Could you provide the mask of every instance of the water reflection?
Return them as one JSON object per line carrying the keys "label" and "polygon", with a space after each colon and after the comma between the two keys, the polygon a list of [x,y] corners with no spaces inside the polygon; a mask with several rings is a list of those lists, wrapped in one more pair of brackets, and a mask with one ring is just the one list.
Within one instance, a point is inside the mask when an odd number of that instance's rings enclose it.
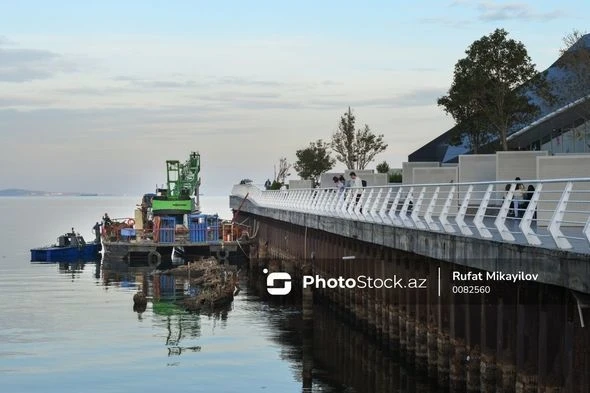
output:
{"label": "water reflection", "polygon": [[303,321],[299,304],[286,304],[284,298],[279,300],[267,294],[264,286],[253,280],[250,289],[261,297],[256,300],[268,303],[271,314],[277,316],[268,319],[276,333],[272,339],[282,346],[281,358],[292,363],[297,380],[301,382],[301,392],[323,391],[352,393],[357,392],[437,392],[437,388],[429,382],[427,378],[403,363],[396,354],[384,348],[382,344],[372,339],[349,323],[343,316],[326,306],[315,304],[312,321]]}
{"label": "water reflection", "polygon": [[[196,353],[202,350],[199,340],[201,333],[201,318],[205,317],[213,321],[214,330],[218,325],[222,328],[226,327],[229,313],[233,309],[231,304],[210,310],[203,310],[197,313],[187,311],[183,305],[184,300],[196,295],[188,278],[158,273],[149,268],[137,267],[130,267],[124,264],[116,266],[109,264],[102,268],[102,282],[105,288],[114,287],[137,291],[135,296],[144,296],[148,304],[135,302],[132,310],[138,314],[138,319],[143,320],[143,313],[149,311],[149,307],[151,303],[151,315],[153,324],[157,332],[165,332],[157,335],[162,338],[167,349],[167,357],[173,357],[188,353]],[[174,367],[177,363],[170,363]]]}
{"label": "water reflection", "polygon": [[97,279],[100,278],[100,270],[101,264],[100,257],[94,258],[83,259],[79,259],[63,261],[32,261],[31,264],[46,265],[56,265],[57,269],[60,274],[66,274],[71,275],[72,281],[80,278],[87,264],[92,265],[95,269],[94,274]]}

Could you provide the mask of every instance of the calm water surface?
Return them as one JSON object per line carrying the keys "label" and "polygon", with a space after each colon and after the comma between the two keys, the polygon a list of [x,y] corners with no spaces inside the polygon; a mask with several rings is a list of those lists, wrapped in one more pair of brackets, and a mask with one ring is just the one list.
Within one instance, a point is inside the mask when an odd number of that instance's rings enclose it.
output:
{"label": "calm water surface", "polygon": [[[139,272],[125,272],[103,269],[99,263],[55,264],[30,262],[30,248],[53,243],[59,234],[67,232],[73,227],[88,239],[92,239],[92,227],[106,211],[112,217],[129,217],[138,198],[102,197],[33,197],[29,198],[0,198],[0,302],[0,392],[159,392],[166,391],[197,392],[297,392],[305,391],[352,392],[428,390],[405,372],[397,363],[327,312],[319,311],[314,335],[303,335],[298,307],[272,304],[257,295],[259,291],[244,282],[244,290],[235,299],[230,309],[209,315],[187,313],[169,304],[154,305],[151,301],[144,313],[133,312],[133,297],[139,285],[146,282],[148,276]],[[223,217],[230,217],[227,197],[209,197],[202,200],[206,212],[217,212]],[[303,381],[303,358],[308,367],[313,364],[313,381]]]}

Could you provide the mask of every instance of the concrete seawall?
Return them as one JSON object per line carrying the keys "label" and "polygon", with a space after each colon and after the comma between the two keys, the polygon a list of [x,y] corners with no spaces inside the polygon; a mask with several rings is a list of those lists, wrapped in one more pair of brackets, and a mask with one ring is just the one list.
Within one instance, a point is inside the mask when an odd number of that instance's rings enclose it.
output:
{"label": "concrete seawall", "polygon": [[[329,233],[430,258],[485,271],[501,271],[505,273],[515,273],[522,271],[529,273],[539,273],[538,282],[557,286],[588,294],[590,290],[590,254],[586,254],[480,239],[451,234],[425,231],[415,229],[395,227],[376,223],[362,222],[332,217],[319,216],[314,214],[266,208],[257,205],[247,200],[241,207],[242,211],[283,222]],[[233,196],[230,199],[230,205],[234,210],[239,207],[244,198]]]}

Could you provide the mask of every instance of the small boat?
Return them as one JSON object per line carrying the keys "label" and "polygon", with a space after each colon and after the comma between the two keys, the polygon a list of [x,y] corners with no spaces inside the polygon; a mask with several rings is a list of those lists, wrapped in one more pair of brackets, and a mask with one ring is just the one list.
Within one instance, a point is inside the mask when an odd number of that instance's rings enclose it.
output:
{"label": "small boat", "polygon": [[31,261],[45,262],[83,260],[92,259],[96,257],[101,248],[101,244],[96,242],[87,243],[81,235],[71,232],[58,237],[57,244],[49,246],[31,249]]}

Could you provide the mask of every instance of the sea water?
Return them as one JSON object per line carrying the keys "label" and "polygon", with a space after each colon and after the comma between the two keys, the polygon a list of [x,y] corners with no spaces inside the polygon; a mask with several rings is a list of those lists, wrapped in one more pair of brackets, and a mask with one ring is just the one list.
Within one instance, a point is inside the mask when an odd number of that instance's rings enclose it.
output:
{"label": "sea water", "polygon": [[[414,391],[419,382],[369,340],[322,308],[315,314],[321,331],[310,337],[302,332],[299,305],[274,304],[266,300],[244,278],[242,288],[230,308],[211,314],[189,313],[172,304],[149,304],[143,313],[133,312],[133,296],[148,277],[148,272],[108,270],[98,262],[62,263],[30,263],[30,248],[54,243],[57,237],[73,228],[88,240],[93,240],[93,226],[107,212],[112,217],[130,217],[139,198],[107,197],[23,197],[0,199],[0,391],[8,393],[35,392],[297,392],[305,391],[348,392]],[[218,213],[225,218],[231,217],[227,197],[205,197],[202,201],[205,213]],[[305,338],[312,356],[306,356],[314,367],[311,384],[302,377]],[[341,372],[352,368],[355,372]]]}

